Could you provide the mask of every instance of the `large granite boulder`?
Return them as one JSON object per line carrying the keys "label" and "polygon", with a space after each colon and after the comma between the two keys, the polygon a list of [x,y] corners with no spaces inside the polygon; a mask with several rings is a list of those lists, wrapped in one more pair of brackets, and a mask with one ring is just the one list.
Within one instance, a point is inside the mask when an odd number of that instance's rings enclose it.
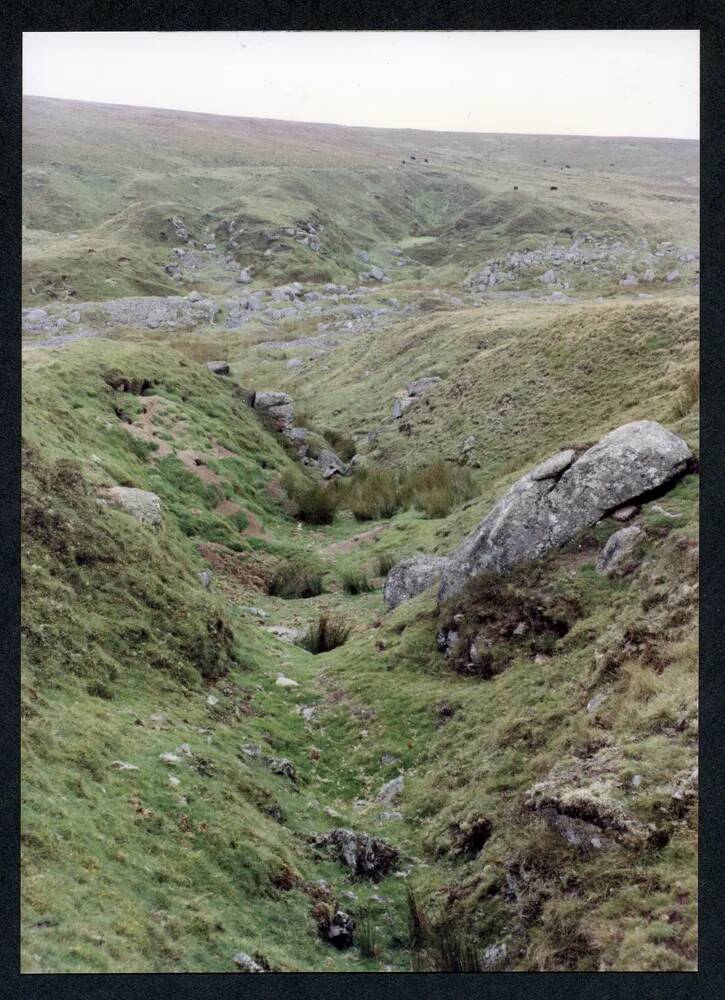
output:
{"label": "large granite boulder", "polygon": [[[501,572],[543,556],[547,551],[564,545],[580,531],[627,502],[640,498],[673,482],[686,471],[694,456],[683,440],[654,421],[643,420],[624,425],[611,432],[578,457],[572,449],[558,453],[536,467],[515,483],[478,526],[447,558],[435,557],[443,572],[438,596],[441,603],[457,593],[471,577],[490,571]],[[391,608],[430,586],[432,577],[424,572],[423,556],[413,561],[405,561],[391,570],[386,587],[386,602]]]}

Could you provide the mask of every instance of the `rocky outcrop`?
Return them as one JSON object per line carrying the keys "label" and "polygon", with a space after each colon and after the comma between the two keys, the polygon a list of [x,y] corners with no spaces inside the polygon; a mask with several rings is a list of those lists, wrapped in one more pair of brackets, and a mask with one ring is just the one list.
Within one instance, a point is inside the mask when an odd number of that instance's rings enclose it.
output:
{"label": "rocky outcrop", "polygon": [[257,391],[252,395],[251,407],[269,417],[277,430],[283,431],[288,429],[292,426],[294,419],[294,410],[292,398],[284,392],[270,391]]}
{"label": "rocky outcrop", "polygon": [[213,321],[220,308],[214,301],[201,297],[199,293],[192,292],[188,297],[162,297],[150,296],[121,298],[104,302],[100,307],[112,324],[153,329],[160,328],[174,328]]}
{"label": "rocky outcrop", "polygon": [[386,876],[398,860],[399,852],[396,848],[379,838],[342,828],[338,828],[316,839],[317,846],[323,846],[331,849],[354,876],[368,879],[377,882]]}
{"label": "rocky outcrop", "polygon": [[431,388],[443,380],[437,376],[424,376],[413,381],[408,384],[405,391],[394,400],[392,415],[394,419],[399,419],[405,411]]}
{"label": "rocky outcrop", "polygon": [[322,449],[316,459],[316,463],[320,470],[324,479],[330,479],[339,476],[344,476],[350,473],[348,469],[336,453],[330,449]]}
{"label": "rocky outcrop", "polygon": [[153,527],[159,527],[162,522],[162,510],[160,497],[155,493],[138,489],[118,486],[114,486],[104,490],[99,498],[111,507],[125,511],[141,523]]}
{"label": "rocky outcrop", "polygon": [[[445,559],[434,557],[443,570],[438,602],[443,602],[458,592],[470,578],[485,572],[503,572],[515,566],[537,559],[550,550],[563,546],[581,530],[592,525],[610,511],[672,483],[685,472],[694,458],[683,440],[654,421],[643,420],[624,425],[611,432],[578,457],[572,449],[558,453],[536,467],[515,483],[471,534]],[[424,571],[424,556],[398,564],[391,572],[388,607],[393,607],[431,585],[433,575]]]}
{"label": "rocky outcrop", "polygon": [[402,560],[389,573],[384,584],[384,600],[387,607],[391,609],[415,596],[434,584],[448,566],[448,558],[437,556],[420,555]]}
{"label": "rocky outcrop", "polygon": [[572,758],[557,763],[544,780],[536,784],[525,793],[524,802],[525,808],[540,815],[572,845],[584,850],[599,849],[618,843],[625,847],[638,848],[657,842],[661,835],[652,824],[643,822],[629,812],[620,792],[623,762],[619,751],[613,747],[605,747],[587,759]]}

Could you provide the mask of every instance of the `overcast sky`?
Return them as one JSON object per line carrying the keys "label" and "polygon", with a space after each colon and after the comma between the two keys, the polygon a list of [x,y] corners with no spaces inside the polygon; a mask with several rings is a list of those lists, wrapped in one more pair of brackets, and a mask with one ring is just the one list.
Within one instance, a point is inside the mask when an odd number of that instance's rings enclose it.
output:
{"label": "overcast sky", "polygon": [[389,32],[150,32],[24,33],[24,94],[244,116],[368,126],[467,131],[699,138],[699,33],[695,31]]}

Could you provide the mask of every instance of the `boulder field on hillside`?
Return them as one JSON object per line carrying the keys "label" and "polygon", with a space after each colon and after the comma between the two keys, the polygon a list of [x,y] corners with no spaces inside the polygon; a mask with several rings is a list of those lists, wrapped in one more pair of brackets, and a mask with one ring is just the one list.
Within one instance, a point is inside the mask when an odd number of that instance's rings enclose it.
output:
{"label": "boulder field on hillside", "polygon": [[683,440],[654,421],[641,420],[621,426],[578,456],[572,448],[559,452],[534,468],[515,483],[467,538],[447,557],[422,555],[403,560],[390,571],[385,584],[384,596],[387,608],[394,608],[429,587],[440,577],[439,604],[455,595],[470,578],[485,572],[501,572],[543,556],[549,550],[563,546],[581,530],[591,526],[616,508],[667,486],[685,473],[693,461],[693,455]]}

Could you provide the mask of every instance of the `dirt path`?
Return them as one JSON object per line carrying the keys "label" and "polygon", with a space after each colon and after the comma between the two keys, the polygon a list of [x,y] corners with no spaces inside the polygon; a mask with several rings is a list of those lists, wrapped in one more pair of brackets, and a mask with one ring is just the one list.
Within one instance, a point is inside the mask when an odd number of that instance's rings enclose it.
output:
{"label": "dirt path", "polygon": [[25,338],[22,346],[23,350],[38,348],[64,347],[74,342],[84,339],[94,338],[100,336],[99,331],[79,330],[72,333],[59,335],[51,338],[45,339]]}

